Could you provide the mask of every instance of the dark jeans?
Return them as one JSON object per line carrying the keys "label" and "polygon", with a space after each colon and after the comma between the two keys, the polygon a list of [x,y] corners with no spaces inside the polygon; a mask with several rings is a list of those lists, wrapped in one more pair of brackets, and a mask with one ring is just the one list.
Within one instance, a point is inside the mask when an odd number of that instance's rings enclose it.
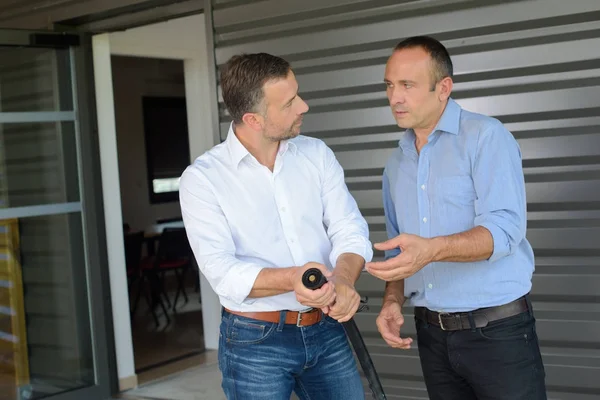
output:
{"label": "dark jeans", "polygon": [[222,373],[222,387],[228,400],[289,400],[293,390],[301,400],[365,400],[365,393],[353,354],[343,328],[338,322],[326,316],[319,323],[304,327],[289,324],[265,322],[234,315],[224,311],[220,328],[219,357],[219,367]]}
{"label": "dark jeans", "polygon": [[422,368],[430,400],[546,400],[545,375],[536,332],[534,313],[528,311],[518,315],[489,323],[487,327],[457,331],[444,331],[440,328],[416,318],[417,340]]}

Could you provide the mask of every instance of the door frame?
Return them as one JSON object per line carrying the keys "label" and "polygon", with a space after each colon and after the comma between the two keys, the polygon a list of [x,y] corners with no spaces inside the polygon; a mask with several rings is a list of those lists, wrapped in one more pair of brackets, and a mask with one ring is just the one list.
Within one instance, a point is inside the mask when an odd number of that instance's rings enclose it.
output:
{"label": "door frame", "polygon": [[[104,200],[104,212],[112,302],[112,316],[114,324],[115,347],[119,387],[120,391],[134,388],[137,384],[134,359],[131,322],[128,310],[124,305],[128,303],[125,269],[124,247],[122,239],[118,238],[123,226],[120,184],[111,59],[112,56],[124,56],[182,60],[184,64],[185,92],[188,118],[190,161],[220,142],[219,131],[213,129],[216,118],[218,127],[218,117],[212,113],[212,99],[218,95],[211,92],[210,76],[215,72],[210,56],[212,49],[206,39],[208,29],[205,15],[201,13],[154,24],[146,25],[120,32],[95,34],[92,40],[93,51],[96,113],[98,120],[101,171]],[[218,350],[218,343],[221,306],[218,297],[204,276],[200,273],[200,284],[205,350]],[[173,42],[164,35],[155,36],[151,34],[153,28],[175,31],[172,26],[194,28],[175,38]],[[180,41],[181,35],[194,38],[193,47],[189,47]]]}
{"label": "door frame", "polygon": [[83,247],[85,258],[84,270],[91,337],[91,344],[93,351],[94,385],[49,396],[51,400],[105,399],[116,392],[117,385],[115,369],[114,339],[112,333],[112,320],[106,249],[102,197],[102,187],[97,177],[100,172],[98,157],[99,149],[95,115],[93,111],[94,91],[93,83],[91,35],[81,32],[59,33],[61,32],[0,29],[0,47],[21,47],[55,49],[68,49],[70,66],[60,66],[70,68],[70,88],[66,85],[60,90],[72,90],[72,110],[43,112],[20,112],[0,113],[0,123],[13,122],[50,122],[60,120],[73,121],[77,147],[77,155],[79,194],[79,202],[53,205],[32,206],[0,209],[0,217],[5,218],[1,214],[13,214],[17,216],[39,216],[68,213],[73,211],[82,213]]}

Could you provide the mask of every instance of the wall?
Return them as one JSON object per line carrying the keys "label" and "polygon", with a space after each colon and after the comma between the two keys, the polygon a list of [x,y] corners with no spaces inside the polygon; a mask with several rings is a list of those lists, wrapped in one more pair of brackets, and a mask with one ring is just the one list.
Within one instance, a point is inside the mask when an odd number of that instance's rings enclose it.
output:
{"label": "wall", "polygon": [[55,25],[82,28],[86,31],[99,33],[108,32],[157,23],[166,20],[202,12],[202,1],[192,0],[50,0],[7,0],[0,2],[0,27],[5,28],[28,29],[51,29]]}
{"label": "wall", "polygon": [[[485,2],[434,0],[430,1],[274,0],[250,3],[216,0],[213,14],[216,64],[223,64],[233,53],[265,51],[282,56],[294,65],[301,95],[311,107],[303,122],[303,133],[323,139],[333,149],[346,173],[347,183],[369,223],[372,241],[386,239],[381,198],[381,172],[402,133],[391,116],[383,82],[384,65],[395,44],[405,36],[432,34],[448,47],[455,63],[455,85],[453,97],[466,109],[498,117],[512,131],[522,147],[529,211],[528,238],[534,247],[537,264],[533,282],[532,299],[538,321],[537,328],[546,369],[550,399],[589,400],[600,398],[600,242],[600,104],[600,61],[596,50],[600,44],[600,3],[596,0],[584,0],[569,3],[559,0],[505,2],[489,0]],[[427,399],[416,347],[408,351],[389,349],[376,330],[375,319],[380,308],[383,283],[364,274],[358,282],[359,291],[370,298],[371,309],[355,317],[390,398]],[[406,308],[404,334],[415,336],[412,309]],[[220,115],[222,139],[226,135],[229,118],[225,113]]]}
{"label": "wall", "polygon": [[117,56],[112,56],[112,62],[114,95],[120,182],[123,221],[129,224],[132,230],[144,230],[158,219],[176,218],[181,216],[179,202],[151,204],[149,198],[142,104],[142,96],[185,97],[184,66],[182,60],[171,60]]}

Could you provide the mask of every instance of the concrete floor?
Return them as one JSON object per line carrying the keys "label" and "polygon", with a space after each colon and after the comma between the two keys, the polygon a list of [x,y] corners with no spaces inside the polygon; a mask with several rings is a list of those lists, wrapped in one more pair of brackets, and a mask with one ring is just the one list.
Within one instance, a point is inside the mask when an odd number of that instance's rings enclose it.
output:
{"label": "concrete floor", "polygon": [[139,400],[226,400],[221,387],[221,375],[217,363],[217,355],[216,351],[208,351],[203,354],[205,359],[203,364],[164,377],[141,385],[135,389],[123,393],[116,399]]}
{"label": "concrete floor", "polygon": [[[120,394],[114,399],[173,400],[226,400],[220,387],[221,377],[217,362],[217,352],[213,350],[206,351],[204,346],[201,305],[199,301],[200,294],[194,291],[192,280],[186,291],[190,299],[186,305],[181,298],[178,303],[176,313],[171,309],[167,310],[171,321],[168,325],[165,316],[157,309],[160,326],[156,326],[154,320],[149,312],[144,297],[140,299],[137,312],[132,319],[132,331],[136,372],[138,380],[138,387]],[[174,299],[174,284],[172,280],[166,280],[170,300]],[[130,294],[130,301],[132,305],[138,289],[136,286]]]}

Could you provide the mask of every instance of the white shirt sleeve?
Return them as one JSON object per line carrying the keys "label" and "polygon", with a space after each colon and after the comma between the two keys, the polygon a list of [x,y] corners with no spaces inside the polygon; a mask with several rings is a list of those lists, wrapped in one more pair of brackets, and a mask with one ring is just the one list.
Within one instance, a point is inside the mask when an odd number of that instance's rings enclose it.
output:
{"label": "white shirt sleeve", "polygon": [[228,223],[216,198],[208,184],[199,172],[190,167],[181,176],[179,194],[183,220],[190,245],[193,251],[200,270],[204,275],[217,295],[227,299],[236,304],[246,303],[250,304],[257,299],[247,299],[257,277],[263,267],[256,264],[241,261],[235,257],[235,246]]}
{"label": "white shirt sleeve", "polygon": [[338,257],[344,253],[352,253],[362,256],[368,262],[372,261],[373,251],[369,236],[368,224],[360,212],[355,200],[349,191],[344,179],[344,171],[330,148],[325,145],[324,170],[324,180],[322,188],[322,198],[324,213],[323,220],[327,228],[327,233],[333,246],[329,257],[331,265],[335,267]]}

